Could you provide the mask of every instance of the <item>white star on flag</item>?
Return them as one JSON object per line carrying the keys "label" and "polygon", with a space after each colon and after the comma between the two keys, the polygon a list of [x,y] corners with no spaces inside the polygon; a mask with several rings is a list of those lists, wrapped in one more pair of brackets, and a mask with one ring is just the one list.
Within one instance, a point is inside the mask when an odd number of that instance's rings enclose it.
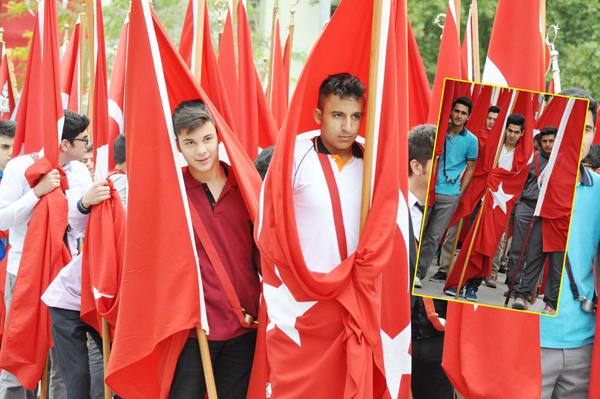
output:
{"label": "white star on flag", "polygon": [[507,213],[507,208],[506,203],[515,196],[504,192],[502,186],[502,182],[501,182],[498,187],[497,191],[496,192],[490,191],[492,195],[494,200],[493,208],[494,210],[496,206],[500,207],[505,214]]}
{"label": "white star on flag", "polygon": [[409,350],[411,339],[411,327],[409,323],[395,338],[390,338],[384,330],[380,331],[382,340],[386,381],[388,389],[392,398],[397,398],[402,376],[411,373],[411,356]]}
{"label": "white star on flag", "polygon": [[[266,283],[263,286],[263,292],[267,305],[267,311],[269,319],[269,323],[267,327],[267,332],[276,326],[285,334],[299,346],[301,346],[299,333],[295,326],[297,318],[303,315],[313,306],[318,302],[312,301],[300,302],[296,300],[286,285],[283,282],[279,287],[275,287]],[[278,274],[277,268],[275,268],[276,273]]]}

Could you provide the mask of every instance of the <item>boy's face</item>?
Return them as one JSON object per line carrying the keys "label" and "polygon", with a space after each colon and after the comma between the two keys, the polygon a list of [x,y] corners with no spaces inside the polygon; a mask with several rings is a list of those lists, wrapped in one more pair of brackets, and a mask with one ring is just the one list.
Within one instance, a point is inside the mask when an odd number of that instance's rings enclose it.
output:
{"label": "boy's face", "polygon": [[190,131],[181,130],[177,138],[178,146],[190,168],[200,173],[206,173],[217,167],[219,162],[218,151],[218,139],[216,129],[213,123],[207,121],[202,125]]}
{"label": "boy's face", "polygon": [[491,131],[498,117],[498,113],[494,112],[489,112],[486,121],[486,130]]}
{"label": "boy's face", "polygon": [[0,135],[0,171],[3,171],[11,157],[12,154],[14,138],[7,137],[9,136]]}
{"label": "boy's face", "polygon": [[332,153],[343,153],[349,151],[357,136],[362,122],[364,101],[354,98],[342,98],[336,95],[330,95],[322,101],[322,109],[317,108],[312,112],[316,122],[320,125],[321,135],[321,139],[325,147]]}
{"label": "boy's face", "polygon": [[513,124],[509,124],[506,129],[506,144],[508,144],[512,146],[516,146],[516,145],[520,139],[523,134],[523,131],[521,126]]}
{"label": "boy's face", "polygon": [[588,110],[585,126],[581,156],[580,160],[584,159],[588,154],[595,135],[595,127],[593,121],[592,113]]}
{"label": "boy's face", "polygon": [[85,153],[83,159],[82,157],[82,162],[85,164],[89,171],[92,176],[94,176],[94,168],[93,151],[89,151]]}
{"label": "boy's face", "polygon": [[465,104],[456,103],[453,108],[451,114],[451,121],[453,125],[457,128],[462,128],[467,122],[469,118],[469,110],[468,106],[464,105]]}
{"label": "boy's face", "polygon": [[547,135],[541,136],[540,142],[541,140],[541,146],[542,150],[546,155],[550,155],[551,152],[555,141],[555,135],[549,134],[551,135]]}
{"label": "boy's face", "polygon": [[89,143],[89,138],[87,130],[78,135],[73,139],[72,143],[65,139],[61,141],[60,149],[65,155],[65,161],[82,161],[87,151],[87,147]]}

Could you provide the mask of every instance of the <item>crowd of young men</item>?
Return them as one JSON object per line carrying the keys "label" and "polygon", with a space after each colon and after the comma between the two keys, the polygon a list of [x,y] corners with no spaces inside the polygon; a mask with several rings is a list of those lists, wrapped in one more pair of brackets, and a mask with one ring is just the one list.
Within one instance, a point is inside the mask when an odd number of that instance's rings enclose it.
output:
{"label": "crowd of young men", "polygon": [[[317,273],[328,273],[343,260],[340,245],[345,242],[345,254],[353,253],[358,243],[363,162],[361,145],[355,141],[363,121],[365,88],[355,76],[337,73],[322,82],[313,115],[321,133],[314,138],[296,141],[291,179],[300,244],[308,268]],[[107,180],[92,181],[93,170],[82,163],[89,143],[86,117],[67,111],[60,146],[60,163],[68,178],[69,228],[65,233],[74,260],[64,267],[41,299],[50,307],[53,339],[51,385],[55,398],[102,398],[102,370],[94,369],[102,343],[97,332],[79,318],[81,267],[80,243],[91,208],[110,198],[110,188]],[[253,225],[231,166],[219,159],[219,135],[212,116],[200,99],[179,104],[172,117],[177,145],[187,164],[183,176],[193,220],[201,220],[249,321],[258,318],[260,258],[252,235]],[[473,105],[463,96],[454,101],[436,184],[436,202],[424,229],[419,266],[415,265],[427,192],[435,127],[429,124],[415,127],[409,136],[409,160],[410,266],[416,273],[416,285],[424,279],[459,199],[471,180],[477,157],[486,142],[465,129]],[[248,387],[256,338],[255,325],[241,323],[231,307],[213,256],[205,250],[206,237],[195,236],[210,329],[209,346],[219,398],[245,398]],[[564,392],[587,391],[595,317],[568,293],[569,283],[563,283],[559,317],[540,321],[544,397],[563,397]],[[10,154],[14,130],[14,122],[0,122],[0,229],[8,229],[11,248],[8,256],[5,301],[8,314],[29,219],[40,197],[60,187],[60,173],[54,169],[32,188],[25,179],[25,172],[38,157],[27,153],[5,163],[2,150]],[[441,367],[446,302],[412,296],[412,393],[415,398],[452,398],[453,389]],[[592,262],[600,240],[600,212],[595,211],[594,200],[599,197],[600,178],[582,166],[574,209],[568,254],[580,294],[591,300],[594,292]],[[202,397],[206,391],[196,332],[192,329],[177,362],[169,398]],[[537,177],[547,162],[557,129],[547,127],[539,134],[540,145],[516,210],[510,261],[513,266],[519,236],[532,217],[531,203],[538,196]],[[524,117],[514,113],[508,117],[504,142],[497,167],[511,170],[516,146],[524,133]],[[114,143],[116,168],[110,177],[125,207],[127,195],[125,136],[120,136]],[[0,380],[0,398],[33,398],[36,394],[21,387],[15,377],[3,370]],[[582,156],[592,168],[600,162],[590,150],[596,119],[596,104],[590,103]],[[522,299],[537,279],[543,258],[518,276],[517,297]],[[335,205],[329,206],[332,192],[338,192],[338,213],[342,214],[344,240],[335,229],[313,229],[327,218],[334,226]],[[549,285],[547,305],[556,310],[559,275],[554,274]],[[272,152],[272,148],[260,154],[255,164],[264,179]],[[490,132],[501,110],[491,106],[483,132]],[[321,321],[329,332],[341,328],[343,321],[334,317]],[[476,292],[482,278],[467,282],[467,298],[476,299]],[[344,352],[322,353],[334,364],[345,364]],[[324,376],[311,376],[318,384],[343,385],[345,381],[331,381]],[[436,273],[437,278],[446,278],[447,264]],[[340,304],[320,301],[328,310]],[[333,180],[325,179],[325,167],[332,172]],[[570,95],[587,96],[584,92],[576,91]]]}

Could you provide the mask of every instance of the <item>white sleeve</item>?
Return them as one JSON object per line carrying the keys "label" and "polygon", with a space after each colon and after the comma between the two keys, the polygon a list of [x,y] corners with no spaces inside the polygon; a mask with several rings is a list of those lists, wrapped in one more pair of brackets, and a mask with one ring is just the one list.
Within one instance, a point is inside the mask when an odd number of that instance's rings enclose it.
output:
{"label": "white sleeve", "polygon": [[65,193],[68,201],[69,213],[68,217],[69,221],[70,231],[76,238],[82,237],[85,233],[86,225],[87,227],[88,214],[82,214],[77,207],[78,202],[89,189],[93,183],[88,170],[85,165],[77,163],[78,164],[70,166],[73,168],[72,173],[68,173],[68,178],[69,188]]}
{"label": "white sleeve", "polygon": [[30,217],[34,207],[38,203],[39,199],[34,193],[32,188],[30,188],[24,174],[25,171],[20,169],[20,162],[13,162],[8,163],[4,171],[0,187],[0,230],[5,230],[27,222]]}

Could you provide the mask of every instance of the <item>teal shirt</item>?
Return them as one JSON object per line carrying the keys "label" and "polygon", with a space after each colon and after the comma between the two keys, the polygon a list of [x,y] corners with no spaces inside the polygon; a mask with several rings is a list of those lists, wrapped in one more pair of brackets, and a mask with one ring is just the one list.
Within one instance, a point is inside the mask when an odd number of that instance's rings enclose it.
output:
{"label": "teal shirt", "polygon": [[[574,277],[580,294],[591,300],[594,293],[593,266],[593,260],[597,252],[600,241],[600,208],[597,203],[600,198],[600,176],[586,169],[582,169],[580,179],[581,183],[577,186],[568,242],[568,254]],[[570,283],[566,270],[563,270],[558,308],[556,317],[540,316],[540,345],[544,348],[567,349],[577,348],[593,342],[595,333],[595,315],[581,311],[580,302],[575,300],[570,287]]]}
{"label": "teal shirt", "polygon": [[465,128],[462,132],[455,134],[452,139],[447,132],[446,136],[443,154],[440,156],[438,174],[435,189],[435,194],[450,195],[454,196],[460,195],[461,179],[461,175],[465,169],[468,161],[476,161],[478,154],[478,141],[475,135]]}

